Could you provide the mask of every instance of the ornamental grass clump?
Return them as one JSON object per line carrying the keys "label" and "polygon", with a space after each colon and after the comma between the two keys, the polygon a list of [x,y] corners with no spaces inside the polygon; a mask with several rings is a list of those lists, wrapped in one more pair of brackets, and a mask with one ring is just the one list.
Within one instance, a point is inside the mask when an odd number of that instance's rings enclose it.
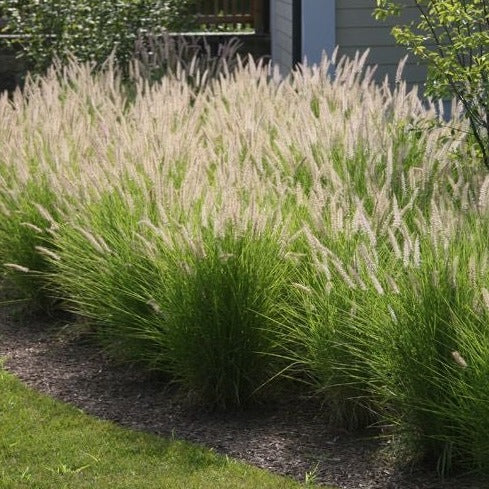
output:
{"label": "ornamental grass clump", "polygon": [[366,347],[375,350],[380,346],[374,342],[370,343],[369,331],[364,331],[358,324],[358,316],[382,315],[384,295],[390,294],[390,287],[395,284],[392,274],[393,259],[386,253],[382,254],[368,248],[368,239],[353,233],[351,242],[338,242],[334,238],[325,236],[323,244],[313,234],[307,233],[312,251],[311,265],[303,268],[300,280],[293,288],[284,319],[283,344],[288,346],[290,363],[289,375],[310,385],[324,402],[326,416],[330,425],[351,430],[365,428],[379,421],[379,400],[372,388],[374,373],[367,362]]}
{"label": "ornamental grass clump", "polygon": [[45,78],[28,82],[25,92],[0,100],[2,226],[0,236],[11,269],[26,267],[41,271],[42,289],[91,323],[95,338],[114,355],[159,371],[210,406],[240,406],[281,394],[285,383],[299,382],[307,392],[320,398],[331,423],[352,429],[382,422],[409,436],[420,452],[446,473],[450,467],[487,471],[486,334],[487,289],[485,243],[489,180],[479,169],[476,151],[465,138],[467,126],[454,105],[448,128],[434,105],[424,104],[404,83],[375,85],[370,71],[364,69],[365,55],[337,61],[334,80],[327,59],[320,67],[306,67],[283,80],[272,68],[251,62],[196,86],[197,75],[190,80],[180,72],[151,85],[135,71],[130,93],[110,64],[94,72],[87,64],[54,68]]}
{"label": "ornamental grass clump", "polygon": [[275,234],[270,232],[255,235],[251,230],[237,237],[230,227],[222,236],[215,236],[204,231],[201,251],[182,249],[184,254],[173,264],[171,278],[171,293],[167,304],[162,304],[162,313],[168,317],[168,325],[163,341],[168,352],[168,365],[171,376],[189,390],[198,394],[207,401],[220,407],[241,406],[257,400],[273,396],[273,387],[276,392],[278,376],[286,365],[281,359],[277,320],[286,303],[288,288],[293,280],[293,267],[284,257],[283,247]]}
{"label": "ornamental grass clump", "polygon": [[379,324],[376,317],[367,318],[376,334],[367,341],[376,340],[385,346],[383,350],[369,350],[373,355],[369,360],[377,373],[375,389],[390,407],[385,413],[405,433],[409,434],[425,457],[435,463],[439,472],[443,474],[459,469],[487,471],[488,446],[482,433],[487,433],[487,414],[481,414],[487,404],[488,342],[487,311],[488,259],[484,243],[487,230],[487,218],[475,217],[467,215],[456,223],[451,232],[449,222],[444,225],[444,239],[436,243],[436,237],[421,240],[420,263],[414,267],[409,267],[398,281],[400,293],[387,304],[393,311],[392,321]]}
{"label": "ornamental grass clump", "polygon": [[50,310],[54,305],[53,299],[47,291],[47,286],[44,275],[50,271],[50,266],[46,256],[53,253],[53,246],[50,234],[56,227],[60,212],[57,206],[57,197],[48,181],[42,175],[35,180],[31,177],[21,183],[4,179],[0,191],[0,205],[2,216],[0,223],[0,263],[2,263],[2,276],[4,283],[4,287],[11,299],[25,304],[25,309]]}
{"label": "ornamental grass clump", "polygon": [[127,201],[131,199],[129,191],[123,196],[119,193],[108,195],[88,208],[78,222],[63,226],[54,235],[58,255],[51,258],[55,271],[53,278],[58,295],[66,298],[66,307],[91,320],[95,336],[112,353],[123,359],[144,364],[150,368],[164,373],[210,405],[222,407],[240,406],[258,399],[262,389],[284,366],[276,352],[279,348],[275,331],[271,324],[283,306],[293,271],[292,265],[285,257],[280,235],[270,230],[243,230],[229,223],[222,229],[192,227],[175,222],[162,223],[157,210],[145,205],[141,194],[134,197],[133,206]]}
{"label": "ornamental grass clump", "polygon": [[82,214],[76,216],[71,222],[62,224],[53,236],[52,242],[56,244],[57,253],[49,258],[55,272],[49,277],[53,293],[64,300],[64,307],[90,321],[99,342],[113,355],[122,359],[133,361],[141,360],[141,351],[150,357],[150,342],[146,341],[144,333],[148,321],[156,329],[160,322],[153,305],[153,294],[146,289],[145,283],[151,284],[154,289],[163,292],[165,284],[157,266],[145,255],[141,240],[137,238],[140,220],[145,216],[143,208],[130,209],[117,193],[109,192],[97,201],[88,205]]}
{"label": "ornamental grass clump", "polygon": [[420,262],[416,265],[408,265],[396,278],[398,293],[380,296],[376,310],[357,308],[353,328],[348,323],[353,341],[345,344],[345,351],[364,364],[366,373],[355,373],[351,365],[345,365],[345,370],[362,382],[367,382],[371,395],[376,401],[381,420],[391,425],[413,443],[419,456],[433,465],[443,475],[460,469],[487,471],[487,444],[483,433],[487,434],[487,414],[482,414],[487,405],[488,341],[487,312],[484,297],[487,301],[487,253],[470,239],[478,231],[462,222],[458,232],[446,246],[437,246],[429,239],[422,239],[420,246]]}

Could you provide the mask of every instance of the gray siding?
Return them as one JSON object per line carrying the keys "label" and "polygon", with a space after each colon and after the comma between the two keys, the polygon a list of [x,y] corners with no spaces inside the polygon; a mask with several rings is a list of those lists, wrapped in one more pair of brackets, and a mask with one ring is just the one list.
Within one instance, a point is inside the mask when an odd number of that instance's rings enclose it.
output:
{"label": "gray siding", "polygon": [[293,61],[292,48],[292,0],[271,0],[272,4],[271,14],[272,22],[271,30],[272,32],[272,58],[276,64],[280,67],[281,72],[286,73],[292,68]]}
{"label": "gray siding", "polygon": [[[419,19],[419,12],[415,6],[413,0],[408,0],[404,2],[407,6],[401,18],[395,17],[382,22],[376,20],[372,15],[376,5],[376,0],[336,0],[336,43],[339,47],[339,55],[354,56],[356,51],[363,51],[368,48],[370,49],[368,64],[377,65],[376,79],[381,82],[387,74],[392,82],[395,78],[398,63],[407,53],[405,48],[397,46],[390,32],[394,25],[408,21]],[[410,54],[402,77],[411,85],[423,83],[426,76],[426,66],[418,64],[415,58]]]}
{"label": "gray siding", "polygon": [[[317,53],[307,53],[308,49],[320,52],[322,44],[327,51],[332,50],[332,46],[339,46],[339,56],[345,55],[352,57],[359,51],[363,53],[368,48],[370,52],[367,61],[368,65],[377,65],[375,79],[381,83],[387,75],[392,83],[395,79],[400,60],[408,54],[406,49],[397,45],[391,34],[392,27],[397,24],[418,20],[420,15],[413,0],[403,0],[406,6],[401,17],[390,18],[385,21],[377,21],[372,15],[376,5],[376,0],[321,0],[325,3],[308,0],[303,0],[303,56],[313,60],[320,57]],[[275,64],[279,66],[282,73],[286,74],[292,67],[293,53],[293,33],[292,8],[293,0],[271,0],[271,20],[272,58]],[[403,77],[409,85],[422,84],[426,77],[426,67],[410,55],[404,68]],[[323,24],[315,22],[318,17],[324,19]]]}

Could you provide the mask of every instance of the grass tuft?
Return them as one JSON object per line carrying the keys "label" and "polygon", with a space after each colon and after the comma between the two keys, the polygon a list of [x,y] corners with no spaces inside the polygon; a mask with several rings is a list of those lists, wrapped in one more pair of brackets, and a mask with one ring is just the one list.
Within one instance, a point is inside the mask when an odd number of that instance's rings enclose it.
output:
{"label": "grass tuft", "polygon": [[198,59],[151,84],[135,70],[130,91],[110,63],[96,73],[87,65],[56,66],[43,78],[28,81],[24,92],[0,98],[0,137],[3,141],[0,187],[0,251],[6,281],[36,300],[51,298],[90,320],[99,341],[115,355],[161,371],[205,403],[222,407],[239,406],[281,394],[283,385],[297,379],[325,401],[331,422],[350,428],[386,421],[411,439],[421,452],[442,474],[454,469],[488,471],[487,354],[488,257],[486,247],[489,181],[466,134],[466,123],[456,109],[448,124],[403,83],[375,85],[365,68],[365,54],[351,59],[325,60],[320,67],[305,67],[283,80],[268,66],[252,63],[214,64],[216,78],[207,78]]}

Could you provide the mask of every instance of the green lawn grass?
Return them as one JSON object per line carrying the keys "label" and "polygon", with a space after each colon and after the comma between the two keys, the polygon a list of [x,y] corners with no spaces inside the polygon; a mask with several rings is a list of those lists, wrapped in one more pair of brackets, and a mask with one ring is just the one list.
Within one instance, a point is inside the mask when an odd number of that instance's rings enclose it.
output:
{"label": "green lawn grass", "polygon": [[209,450],[191,444],[159,437],[118,427],[112,423],[95,419],[72,407],[51,399],[26,388],[13,376],[0,369],[0,488],[5,489],[27,488],[31,489],[124,488],[132,489],[141,488],[296,488],[305,486],[296,482],[218,455]]}

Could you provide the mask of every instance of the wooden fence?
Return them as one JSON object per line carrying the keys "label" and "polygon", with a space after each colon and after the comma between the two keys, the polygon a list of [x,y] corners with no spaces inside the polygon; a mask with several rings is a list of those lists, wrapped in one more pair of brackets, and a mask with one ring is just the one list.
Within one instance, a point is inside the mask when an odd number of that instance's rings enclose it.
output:
{"label": "wooden fence", "polygon": [[263,33],[268,30],[267,21],[267,14],[268,0],[196,0],[196,9],[199,19],[199,23],[206,29],[244,30],[248,29],[253,30],[257,33]]}

